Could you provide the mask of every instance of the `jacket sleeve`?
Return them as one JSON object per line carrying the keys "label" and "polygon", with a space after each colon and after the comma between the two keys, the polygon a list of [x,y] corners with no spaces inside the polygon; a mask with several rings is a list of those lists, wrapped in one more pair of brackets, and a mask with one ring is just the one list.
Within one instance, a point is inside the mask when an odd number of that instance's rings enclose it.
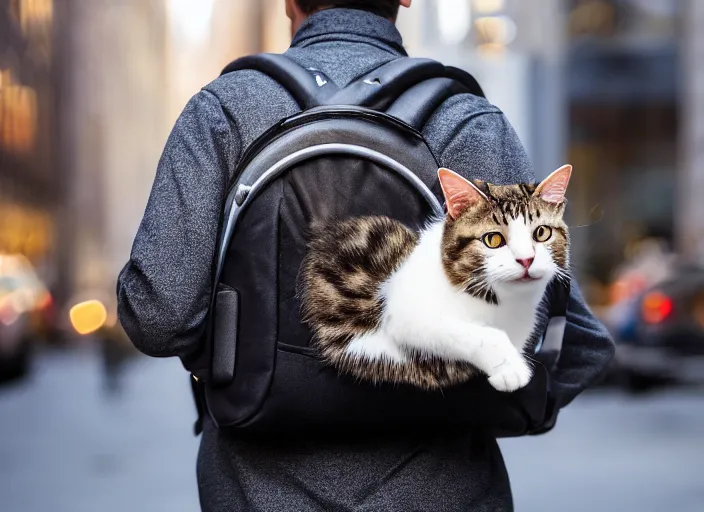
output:
{"label": "jacket sleeve", "polygon": [[[447,105],[448,111],[442,114],[445,119],[455,119],[453,123],[445,122],[447,126],[459,125],[458,129],[443,131],[442,120],[437,117],[429,122],[437,125],[427,127],[440,133],[440,144],[434,149],[442,165],[448,167],[469,178],[476,178],[499,184],[506,184],[535,181],[535,177],[528,157],[522,144],[504,114],[483,99],[459,96],[449,100],[457,103]],[[606,329],[594,316],[585,303],[577,284],[573,281],[561,356],[557,368],[552,375],[553,399],[558,408],[564,407],[580,393],[596,381],[608,364],[614,354],[614,344]]]}
{"label": "jacket sleeve", "polygon": [[562,350],[556,369],[553,374],[553,394],[557,408],[562,408],[571,402],[574,398],[588,387],[596,382],[606,369],[614,354],[615,346],[611,336],[601,322],[595,317],[586,304],[577,283],[573,279]]}
{"label": "jacket sleeve", "polygon": [[229,175],[238,157],[241,145],[234,125],[224,112],[218,99],[212,93],[202,90],[190,100],[173,128],[160,161],[145,213],[134,242],[129,261],[119,275],[117,288],[119,320],[134,345],[145,354],[158,357],[176,356],[188,357],[197,352],[208,307],[211,287],[211,268],[218,235],[219,219]]}

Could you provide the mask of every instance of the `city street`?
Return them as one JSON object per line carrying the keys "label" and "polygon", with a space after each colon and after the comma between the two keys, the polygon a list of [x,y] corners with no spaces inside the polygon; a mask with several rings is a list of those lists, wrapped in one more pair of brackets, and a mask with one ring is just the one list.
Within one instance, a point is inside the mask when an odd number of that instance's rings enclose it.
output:
{"label": "city street", "polygon": [[[139,359],[128,366],[122,395],[104,395],[101,360],[92,351],[46,354],[36,362],[32,378],[0,390],[0,508],[5,512],[112,512],[123,511],[174,512],[198,510],[195,470],[197,439],[190,434],[194,415],[186,375],[176,361]],[[701,512],[704,508],[704,475],[701,470],[704,453],[704,392],[673,390],[634,399],[618,391],[599,391],[581,398],[564,411],[554,432],[542,437],[506,440],[502,442],[514,489],[517,512]]]}

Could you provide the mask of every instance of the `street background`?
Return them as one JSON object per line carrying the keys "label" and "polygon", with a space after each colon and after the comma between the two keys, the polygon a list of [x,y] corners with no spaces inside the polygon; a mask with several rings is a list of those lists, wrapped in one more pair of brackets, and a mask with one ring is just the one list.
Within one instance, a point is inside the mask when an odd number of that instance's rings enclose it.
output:
{"label": "street background", "polygon": [[[167,511],[198,510],[194,462],[199,441],[191,433],[195,416],[187,375],[176,360],[150,360],[134,352],[116,321],[114,289],[117,273],[127,260],[168,132],[188,99],[235,57],[262,51],[285,51],[291,39],[281,0],[0,0],[0,510],[10,512],[124,510]],[[583,511],[668,512],[704,511],[704,391],[704,139],[704,2],[695,0],[414,0],[412,9],[402,12],[398,24],[410,55],[436,58],[472,72],[492,102],[504,110],[527,149],[540,179],[566,162],[575,167],[568,208],[574,272],[591,306],[617,339],[617,357],[603,383],[563,411],[555,430],[544,436],[502,441],[519,512]],[[102,327],[96,332],[70,311],[78,304],[89,304],[88,316]]]}

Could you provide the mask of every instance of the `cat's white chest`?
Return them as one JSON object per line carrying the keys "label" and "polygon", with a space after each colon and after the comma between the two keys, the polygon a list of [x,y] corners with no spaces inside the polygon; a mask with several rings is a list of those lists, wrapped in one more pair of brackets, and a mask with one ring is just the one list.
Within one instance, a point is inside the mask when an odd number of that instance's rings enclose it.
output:
{"label": "cat's white chest", "polygon": [[539,301],[527,296],[523,301],[510,301],[500,300],[500,305],[489,304],[479,299],[469,297],[469,304],[466,310],[467,317],[475,322],[505,331],[514,346],[523,349],[534,328],[537,308]]}

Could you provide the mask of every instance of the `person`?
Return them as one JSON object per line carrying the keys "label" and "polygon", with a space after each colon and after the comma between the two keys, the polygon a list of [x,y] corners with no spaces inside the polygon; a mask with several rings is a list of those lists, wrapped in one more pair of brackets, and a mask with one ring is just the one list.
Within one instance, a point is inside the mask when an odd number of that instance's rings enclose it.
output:
{"label": "person", "polygon": [[[206,417],[197,464],[197,474],[201,506],[204,511],[306,511],[341,510],[400,512],[511,511],[513,507],[508,475],[496,440],[489,430],[338,439],[333,435],[268,439],[229,435],[217,429]],[[246,148],[270,126],[298,111],[295,101],[275,82],[259,72],[244,70],[224,75],[202,89],[189,101],[168,140],[130,259],[120,275],[118,289],[120,320],[135,346],[147,355],[189,357],[199,350],[210,297],[213,261],[223,201],[231,175]],[[292,23],[293,41],[286,55],[304,67],[319,69],[340,87],[391,60],[407,56],[394,22],[401,6],[410,8],[411,0],[286,0],[286,11]],[[443,103],[422,130],[441,165],[498,184],[533,181],[535,177],[526,153],[504,114],[483,98],[461,93]],[[591,313],[574,285],[560,364],[554,375],[556,405],[563,408],[600,375],[615,350],[607,332]]]}

